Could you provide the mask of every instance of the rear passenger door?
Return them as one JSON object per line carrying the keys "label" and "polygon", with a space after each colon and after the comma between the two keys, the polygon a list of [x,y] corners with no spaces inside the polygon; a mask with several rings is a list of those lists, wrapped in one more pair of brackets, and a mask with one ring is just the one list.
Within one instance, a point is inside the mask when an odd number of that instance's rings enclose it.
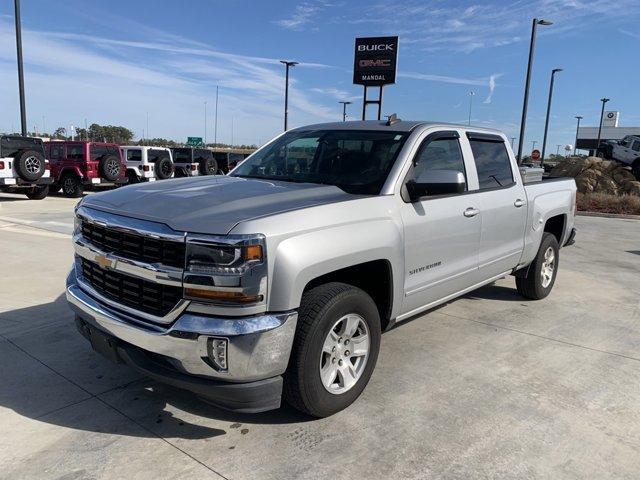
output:
{"label": "rear passenger door", "polygon": [[515,160],[510,155],[504,140],[501,136],[483,133],[467,132],[467,138],[474,160],[479,186],[477,197],[482,218],[479,253],[479,282],[509,271],[518,264],[524,247],[524,237],[527,211],[526,204],[526,196],[519,172],[514,171]]}

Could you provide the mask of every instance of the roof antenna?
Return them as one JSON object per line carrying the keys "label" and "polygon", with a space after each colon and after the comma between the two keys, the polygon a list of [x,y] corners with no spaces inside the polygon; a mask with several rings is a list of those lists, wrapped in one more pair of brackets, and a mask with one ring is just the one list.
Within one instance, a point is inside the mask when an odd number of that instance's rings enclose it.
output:
{"label": "roof antenna", "polygon": [[401,121],[398,117],[397,119],[397,115],[398,114],[394,113],[385,117],[387,117],[387,119],[386,126],[390,126]]}

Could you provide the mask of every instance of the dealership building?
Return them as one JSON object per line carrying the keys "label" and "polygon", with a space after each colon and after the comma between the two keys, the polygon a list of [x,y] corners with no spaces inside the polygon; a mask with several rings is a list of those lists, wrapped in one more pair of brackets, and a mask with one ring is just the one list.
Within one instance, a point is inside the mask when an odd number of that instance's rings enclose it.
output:
{"label": "dealership building", "polygon": [[[619,127],[619,112],[615,111],[604,112],[601,136],[601,141],[611,140],[614,141],[620,140],[629,135],[635,135],[640,136],[640,127]],[[576,148],[579,150],[589,150],[590,154],[595,153],[597,146],[599,127],[583,126],[578,129],[576,141]]]}

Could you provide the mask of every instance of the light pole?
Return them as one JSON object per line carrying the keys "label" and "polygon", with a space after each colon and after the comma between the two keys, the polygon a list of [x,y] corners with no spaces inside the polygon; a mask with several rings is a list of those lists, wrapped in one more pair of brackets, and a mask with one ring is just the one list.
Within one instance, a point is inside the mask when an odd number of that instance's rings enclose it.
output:
{"label": "light pole", "polygon": [[289,69],[294,66],[300,63],[295,61],[290,61],[280,60],[280,64],[281,63],[285,65],[285,93],[284,116],[284,131],[287,131],[288,127],[288,101],[289,79]]}
{"label": "light pole", "polygon": [[514,142],[516,138],[517,137],[511,137],[511,147],[512,151],[514,147]]}
{"label": "light pole", "polygon": [[575,117],[577,120],[576,135],[575,139],[573,155],[575,156],[576,154],[578,138],[579,129],[580,125],[580,122],[583,117],[584,116],[575,116]]}
{"label": "light pole", "polygon": [[601,132],[603,120],[605,105],[611,99],[607,98],[603,98],[599,100],[602,102],[602,107],[599,125],[597,142],[596,147],[595,155],[597,156],[599,148],[601,137]]}
{"label": "light pole", "polygon": [[544,134],[542,150],[541,155],[541,166],[543,165],[545,156],[547,138],[550,113],[553,91],[555,74],[563,70],[559,68],[557,68],[552,70],[550,83],[548,100],[546,116]]}
{"label": "light pole", "polygon": [[475,92],[474,91],[470,91],[469,94],[469,108],[468,121],[468,125],[471,125],[472,104],[472,102],[473,98],[475,94]]}
{"label": "light pole", "polygon": [[339,101],[339,103],[343,105],[343,110],[342,121],[345,122],[346,120],[346,109],[347,105],[351,104],[353,102],[349,101]]}
{"label": "light pole", "polygon": [[560,144],[557,144],[557,149],[556,156],[559,156],[559,150],[561,146]]}
{"label": "light pole", "polygon": [[218,109],[218,86],[216,86],[216,94],[215,107],[214,128],[214,148],[217,143],[217,129]]}
{"label": "light pole", "polygon": [[518,154],[517,159],[520,164],[522,157],[522,152],[524,140],[524,134],[526,123],[526,119],[528,104],[528,100],[533,59],[535,47],[536,34],[538,25],[545,26],[552,25],[552,22],[541,19],[534,18],[532,21],[532,27],[527,71],[526,76],[522,115],[519,138]]}
{"label": "light pole", "polygon": [[207,139],[207,101],[204,101],[204,146],[206,149]]}
{"label": "light pole", "polygon": [[21,132],[22,136],[27,136],[27,128],[24,83],[23,62],[21,28],[20,4],[20,0],[14,0],[15,14],[15,21],[17,56],[18,77],[19,85],[19,98],[21,118]]}
{"label": "light pole", "polygon": [[534,140],[533,142],[532,140],[532,152],[535,148],[536,143],[538,143],[538,142]]}
{"label": "light pole", "polygon": [[146,134],[145,138],[148,142],[149,136],[149,114],[150,113],[146,112]]}

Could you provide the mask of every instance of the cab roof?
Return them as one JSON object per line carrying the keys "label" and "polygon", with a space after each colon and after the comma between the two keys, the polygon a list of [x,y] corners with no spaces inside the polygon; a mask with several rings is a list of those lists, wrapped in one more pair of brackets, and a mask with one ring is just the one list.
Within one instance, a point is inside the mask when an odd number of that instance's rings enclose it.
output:
{"label": "cab roof", "polygon": [[388,125],[386,120],[367,120],[365,121],[354,121],[338,122],[322,123],[298,127],[291,130],[293,131],[318,130],[364,130],[387,131],[403,132],[405,133],[413,131],[417,127],[426,127],[435,126],[452,127],[499,134],[499,130],[482,127],[473,126],[443,122],[425,121],[398,120],[393,123]]}

